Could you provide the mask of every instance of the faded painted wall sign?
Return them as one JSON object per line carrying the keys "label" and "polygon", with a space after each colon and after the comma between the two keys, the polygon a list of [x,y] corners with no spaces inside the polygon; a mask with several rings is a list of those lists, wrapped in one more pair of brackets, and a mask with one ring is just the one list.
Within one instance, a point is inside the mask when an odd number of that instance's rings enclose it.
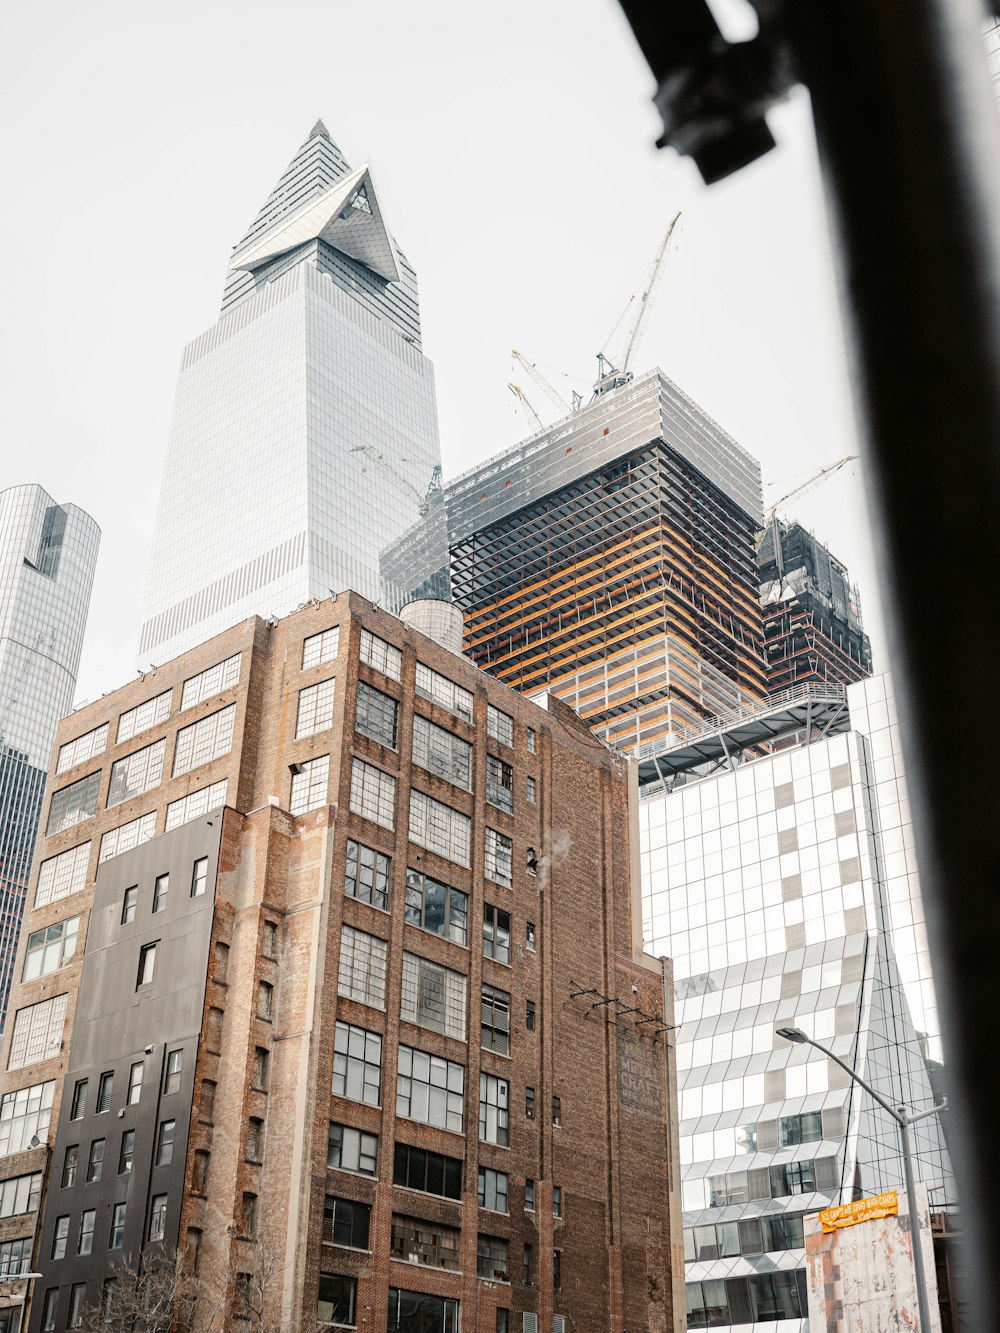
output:
{"label": "faded painted wall sign", "polygon": [[662,1045],[644,1042],[625,1031],[620,1030],[617,1043],[618,1091],[620,1103],[629,1110],[644,1116],[659,1118],[662,1104],[661,1079],[664,1054]]}
{"label": "faded painted wall sign", "polygon": [[820,1211],[819,1218],[823,1232],[827,1233],[868,1221],[898,1215],[898,1198],[896,1190]]}

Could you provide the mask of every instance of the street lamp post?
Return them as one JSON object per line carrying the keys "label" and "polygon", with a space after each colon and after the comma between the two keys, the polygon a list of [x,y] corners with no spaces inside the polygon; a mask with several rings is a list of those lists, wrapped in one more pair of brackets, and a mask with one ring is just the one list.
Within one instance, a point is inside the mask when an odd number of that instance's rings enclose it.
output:
{"label": "street lamp post", "polygon": [[895,1107],[878,1093],[847,1064],[830,1050],[798,1028],[784,1027],[776,1029],[777,1035],[796,1044],[808,1044],[821,1052],[836,1063],[884,1109],[892,1116],[899,1126],[909,1211],[909,1225],[913,1255],[920,1326],[919,1333],[930,1333],[931,1324],[915,1191],[915,1181],[908,1128],[916,1122],[946,1109],[946,1101],[927,1110],[910,1115],[901,1107]]}

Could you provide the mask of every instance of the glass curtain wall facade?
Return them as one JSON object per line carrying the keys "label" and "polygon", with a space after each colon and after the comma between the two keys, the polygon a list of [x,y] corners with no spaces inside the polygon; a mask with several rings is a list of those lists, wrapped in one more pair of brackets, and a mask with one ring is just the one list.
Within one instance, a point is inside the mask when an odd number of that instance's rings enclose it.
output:
{"label": "glass curtain wall facade", "polygon": [[[848,687],[849,722],[839,734],[737,765],[723,776],[687,777],[667,791],[651,782],[640,808],[646,946],[675,958],[678,1075],[688,1314],[691,1328],[783,1320],[790,1329],[806,1319],[803,1217],[821,1208],[904,1185],[897,1127],[835,1064],[810,1046],[794,1046],[774,1033],[778,1026],[797,1026],[835,1052],[886,1097],[915,1110],[932,1106],[940,1040],[891,682],[883,675]],[[955,1200],[942,1126],[931,1116],[912,1127],[918,1178],[929,1187],[935,1208]]]}
{"label": "glass curtain wall facade", "polygon": [[26,484],[0,491],[0,1031],[5,1015],[50,755],[58,721],[71,710],[101,531],[90,516],[74,505],[59,505],[38,485]]}
{"label": "glass curtain wall facade", "polygon": [[[421,350],[416,276],[387,229],[368,166],[352,170],[320,121],[295,157],[231,257],[220,320],[183,352],[152,545],[138,657],[140,665],[163,662],[251,613],[280,615],[300,604],[348,587],[394,608],[447,564],[433,367]],[[399,587],[382,577],[381,556],[402,534],[437,514],[437,547],[406,567]]]}

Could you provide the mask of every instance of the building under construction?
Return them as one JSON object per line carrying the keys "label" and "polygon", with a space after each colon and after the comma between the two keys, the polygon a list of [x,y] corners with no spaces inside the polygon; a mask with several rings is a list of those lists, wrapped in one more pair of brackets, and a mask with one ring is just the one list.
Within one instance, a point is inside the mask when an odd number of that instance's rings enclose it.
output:
{"label": "building under construction", "polygon": [[847,685],[872,674],[871,643],[863,630],[857,589],[850,584],[846,568],[812,535],[799,524],[770,517],[759,547],[760,595],[763,615],[768,694],[774,694],[808,681]]}
{"label": "building under construction", "polygon": [[446,488],[453,597],[466,616],[466,651],[476,664],[528,695],[548,691],[566,700],[606,741],[625,751],[700,731],[706,718],[762,699],[767,692],[754,539],[762,521],[759,464],[657,369],[596,397],[590,405],[454,480]]}

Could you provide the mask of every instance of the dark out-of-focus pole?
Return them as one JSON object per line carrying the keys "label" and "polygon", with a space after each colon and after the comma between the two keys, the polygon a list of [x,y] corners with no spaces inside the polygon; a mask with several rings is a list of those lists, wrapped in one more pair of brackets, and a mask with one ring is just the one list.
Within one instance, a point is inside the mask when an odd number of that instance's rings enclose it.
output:
{"label": "dark out-of-focus pole", "polygon": [[963,1220],[967,1296],[977,1331],[1000,1330],[1000,1207],[996,1200],[997,1104],[996,1018],[1000,996],[1000,213],[1000,129],[981,47],[982,6],[966,0],[754,0],[762,30],[742,48],[691,39],[708,10],[702,0],[620,0],[657,80],[665,142],[692,156],[709,182],[766,150],[761,125],[765,107],[792,81],[804,82],[811,96],[850,343],[873,525],[890,623],[892,657],[931,953],[942,1018],[955,1165]]}

